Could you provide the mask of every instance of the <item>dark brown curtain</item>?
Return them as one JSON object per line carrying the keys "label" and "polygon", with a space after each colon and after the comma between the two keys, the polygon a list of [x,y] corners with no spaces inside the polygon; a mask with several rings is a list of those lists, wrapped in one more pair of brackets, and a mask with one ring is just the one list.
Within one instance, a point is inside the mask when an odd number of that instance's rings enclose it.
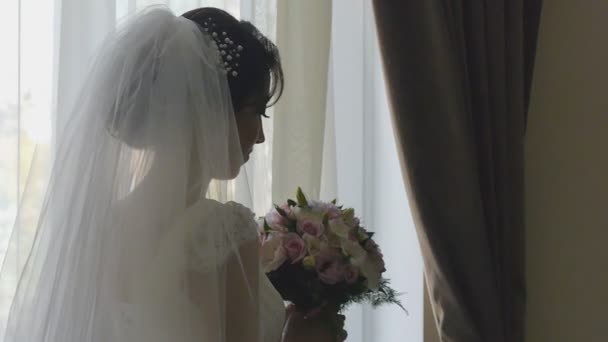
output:
{"label": "dark brown curtain", "polygon": [[415,219],[425,265],[425,273],[441,341],[476,342],[524,341],[525,306],[523,142],[541,0],[466,1],[450,0],[374,0],[374,7],[397,140],[401,155],[402,166]]}

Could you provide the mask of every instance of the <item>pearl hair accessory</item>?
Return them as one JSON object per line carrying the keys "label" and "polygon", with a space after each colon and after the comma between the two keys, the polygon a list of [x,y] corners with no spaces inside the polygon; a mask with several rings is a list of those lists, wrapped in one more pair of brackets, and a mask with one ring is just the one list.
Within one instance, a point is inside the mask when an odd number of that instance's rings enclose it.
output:
{"label": "pearl hair accessory", "polygon": [[235,43],[228,35],[225,31],[219,32],[217,29],[217,25],[214,23],[212,18],[209,18],[203,22],[203,27],[205,32],[210,33],[211,38],[214,40],[223,62],[220,66],[223,68],[225,73],[233,77],[237,77],[239,75],[238,70],[239,63],[237,62],[240,58],[244,48],[243,46]]}

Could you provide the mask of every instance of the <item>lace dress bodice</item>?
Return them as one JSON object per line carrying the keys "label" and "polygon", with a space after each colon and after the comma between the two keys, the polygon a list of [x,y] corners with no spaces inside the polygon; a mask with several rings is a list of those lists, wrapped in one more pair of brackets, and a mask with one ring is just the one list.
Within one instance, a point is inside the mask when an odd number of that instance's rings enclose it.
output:
{"label": "lace dress bodice", "polygon": [[[212,255],[217,247],[228,246],[235,248],[250,242],[257,242],[259,238],[257,226],[254,214],[247,208],[240,204],[233,202],[229,202],[225,204],[205,199],[204,212],[189,209],[190,213],[195,211],[197,216],[207,216],[204,224],[192,226],[191,234],[187,240],[188,248],[188,261],[191,268],[203,273],[218,264],[225,263],[228,258],[231,248],[218,248],[228,254]],[[260,329],[262,333],[264,342],[280,342],[285,318],[285,308],[283,300],[263,272],[262,267],[259,267],[259,289]],[[210,241],[208,231],[210,225],[223,228],[215,241]],[[216,246],[209,246],[210,242]]]}
{"label": "lace dress bodice", "polygon": [[[160,238],[158,247],[147,246],[156,251],[153,259],[142,257],[149,260],[139,273],[128,276],[123,311],[117,318],[117,324],[123,326],[129,341],[143,341],[141,330],[146,331],[146,341],[216,341],[218,332],[209,330],[219,330],[218,318],[201,313],[200,304],[194,305],[190,299],[185,297],[178,300],[166,300],[162,299],[164,293],[177,293],[175,279],[181,278],[178,270],[183,269],[187,272],[212,277],[219,276],[217,270],[231,258],[231,253],[246,243],[257,243],[258,239],[257,225],[253,214],[248,208],[233,202],[224,204],[209,200],[201,200],[189,208],[176,220],[174,225]],[[285,318],[285,308],[283,300],[267,278],[260,265],[255,271],[259,274],[257,290],[260,342],[280,342]],[[194,322],[191,326],[206,326],[195,333],[195,337],[181,337],[179,333],[171,332],[183,330],[172,313],[184,313]],[[150,304],[150,309],[139,309],[130,303],[143,303],[154,302],[158,297],[158,302]],[[211,296],[205,289],[193,289],[194,295]],[[155,312],[156,317],[141,317],[142,313]],[[135,250],[145,250],[146,246],[134,238],[139,244]],[[208,283],[217,283],[214,279],[208,278]],[[217,295],[218,291],[210,291]]]}

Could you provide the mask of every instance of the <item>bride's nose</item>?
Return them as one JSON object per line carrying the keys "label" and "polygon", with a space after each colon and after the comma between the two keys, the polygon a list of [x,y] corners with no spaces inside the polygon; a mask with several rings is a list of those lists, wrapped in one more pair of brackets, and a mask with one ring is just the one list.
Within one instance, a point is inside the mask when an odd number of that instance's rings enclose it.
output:
{"label": "bride's nose", "polygon": [[265,135],[263,125],[260,118],[260,120],[258,132],[258,137],[256,141],[256,144],[260,144],[265,142]]}

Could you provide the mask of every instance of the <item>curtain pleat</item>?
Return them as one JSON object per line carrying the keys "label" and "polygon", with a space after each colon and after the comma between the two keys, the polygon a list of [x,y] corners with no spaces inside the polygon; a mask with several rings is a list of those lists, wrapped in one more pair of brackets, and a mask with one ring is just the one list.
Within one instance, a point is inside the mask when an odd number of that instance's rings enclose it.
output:
{"label": "curtain pleat", "polygon": [[425,274],[440,335],[442,341],[461,341],[508,342],[523,341],[525,314],[523,143],[537,28],[541,1],[451,1],[445,0],[405,1],[375,0],[374,7],[404,178],[407,185],[425,265]]}

